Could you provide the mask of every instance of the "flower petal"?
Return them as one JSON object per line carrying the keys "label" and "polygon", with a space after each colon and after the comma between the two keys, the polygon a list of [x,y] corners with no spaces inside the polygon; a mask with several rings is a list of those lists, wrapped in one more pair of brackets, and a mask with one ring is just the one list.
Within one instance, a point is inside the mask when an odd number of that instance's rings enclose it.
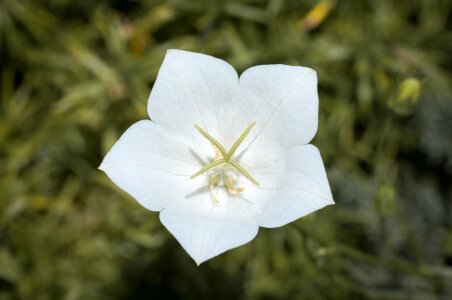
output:
{"label": "flower petal", "polygon": [[259,212],[256,207],[239,196],[234,196],[228,195],[224,189],[219,189],[218,198],[220,202],[218,205],[214,204],[209,193],[203,193],[173,202],[160,213],[160,219],[163,225],[172,233],[182,246],[198,265],[205,261],[214,257],[228,250],[239,246],[249,242],[257,235],[258,229],[258,225],[256,219]]}
{"label": "flower petal", "polygon": [[317,131],[318,119],[318,101],[316,72],[310,68],[284,65],[260,65],[248,69],[240,76],[239,85],[239,100],[234,102],[236,112],[230,122],[230,127],[236,127],[235,131],[240,131],[252,122],[256,121],[256,127],[250,134],[242,148],[249,147],[252,143],[260,144],[255,147],[265,148],[267,144],[276,143],[283,145],[285,149],[295,146],[309,143]]}
{"label": "flower petal", "polygon": [[111,179],[116,184],[132,196],[142,205],[149,210],[160,211],[172,200],[185,197],[188,189],[193,187],[193,183],[188,182],[190,176],[202,166],[202,162],[197,162],[189,148],[184,145],[184,141],[176,137],[172,137],[159,126],[148,120],[143,120],[134,124],[125,132],[108,153],[99,168],[105,172]]}
{"label": "flower petal", "polygon": [[[238,93],[238,75],[231,65],[222,60],[207,55],[179,50],[168,50],[149,98],[148,107],[148,112],[152,120],[163,127],[170,133],[184,137],[201,145],[209,145],[193,127],[195,123],[218,139],[222,140],[222,134],[227,131],[227,128],[222,129],[223,121],[227,116],[223,113],[224,109]],[[204,150],[209,153],[213,150],[208,147]]]}
{"label": "flower petal", "polygon": [[282,226],[308,214],[323,207],[334,203],[323,163],[318,149],[312,145],[302,145],[292,149],[289,160],[287,161],[287,171],[281,173],[285,168],[280,168],[278,172],[256,172],[254,176],[263,182],[259,187],[248,186],[247,197],[255,201],[261,201],[263,208],[258,220],[260,226],[269,228]]}

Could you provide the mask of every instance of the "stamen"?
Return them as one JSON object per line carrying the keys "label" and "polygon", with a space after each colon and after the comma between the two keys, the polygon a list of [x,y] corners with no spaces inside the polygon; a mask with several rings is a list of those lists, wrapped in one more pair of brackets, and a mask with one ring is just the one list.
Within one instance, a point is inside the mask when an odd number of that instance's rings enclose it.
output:
{"label": "stamen", "polygon": [[219,149],[213,144],[212,145],[214,149],[215,155],[214,161],[215,160],[223,159],[223,156]]}
{"label": "stamen", "polygon": [[234,188],[233,186],[233,182],[231,178],[229,177],[227,177],[225,182],[228,192],[233,195],[237,195],[242,192],[245,188],[245,187]]}
{"label": "stamen", "polygon": [[219,176],[217,175],[215,175],[210,178],[210,194],[212,199],[217,206],[218,204],[219,206],[220,202],[215,193],[214,187],[215,188],[219,180]]}

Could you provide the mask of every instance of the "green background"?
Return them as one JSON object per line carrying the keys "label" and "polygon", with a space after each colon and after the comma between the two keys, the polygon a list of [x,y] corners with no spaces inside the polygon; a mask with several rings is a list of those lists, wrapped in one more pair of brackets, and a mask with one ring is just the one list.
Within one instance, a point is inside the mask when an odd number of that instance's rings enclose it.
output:
{"label": "green background", "polygon": [[[229,0],[165,1],[1,0],[0,8],[0,299],[392,299],[452,299],[452,54],[452,1],[388,0],[351,1]],[[205,263],[198,267],[159,222],[157,213],[149,212],[120,190],[97,168],[105,154],[125,129],[138,120],[147,118],[147,99],[167,48],[185,49],[213,55],[229,61],[240,73],[252,65],[276,63],[307,66],[317,70],[319,79],[320,111],[319,130],[313,142],[322,153],[336,203],[280,229],[262,229],[255,240]]]}

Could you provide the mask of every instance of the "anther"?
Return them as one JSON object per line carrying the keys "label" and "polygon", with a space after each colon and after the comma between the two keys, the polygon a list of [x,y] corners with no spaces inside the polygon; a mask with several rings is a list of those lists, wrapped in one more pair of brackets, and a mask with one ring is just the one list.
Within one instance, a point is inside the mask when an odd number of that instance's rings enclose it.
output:
{"label": "anther", "polygon": [[246,188],[244,187],[234,188],[232,179],[229,177],[227,177],[225,181],[225,184],[229,193],[233,195],[237,195],[241,193]]}
{"label": "anther", "polygon": [[214,188],[215,188],[219,180],[219,175],[215,175],[210,178],[209,186],[210,184],[210,194],[213,201],[217,206],[218,204],[219,206],[220,202],[217,197],[216,197]]}

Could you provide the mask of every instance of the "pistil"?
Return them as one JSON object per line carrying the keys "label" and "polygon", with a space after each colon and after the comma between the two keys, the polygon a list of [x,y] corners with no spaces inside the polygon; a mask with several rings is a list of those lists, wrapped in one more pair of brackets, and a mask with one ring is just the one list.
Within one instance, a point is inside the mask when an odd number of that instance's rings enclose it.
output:
{"label": "pistil", "polygon": [[190,177],[192,179],[212,169],[221,165],[226,164],[230,165],[250,181],[257,186],[259,186],[259,182],[255,179],[236,161],[232,159],[232,156],[248,135],[252,129],[256,124],[256,122],[252,122],[244,131],[236,141],[233,145],[229,151],[227,151],[220,142],[213,137],[206,131],[199,126],[195,124],[195,128],[208,140],[210,141],[216,150],[215,159]]}

